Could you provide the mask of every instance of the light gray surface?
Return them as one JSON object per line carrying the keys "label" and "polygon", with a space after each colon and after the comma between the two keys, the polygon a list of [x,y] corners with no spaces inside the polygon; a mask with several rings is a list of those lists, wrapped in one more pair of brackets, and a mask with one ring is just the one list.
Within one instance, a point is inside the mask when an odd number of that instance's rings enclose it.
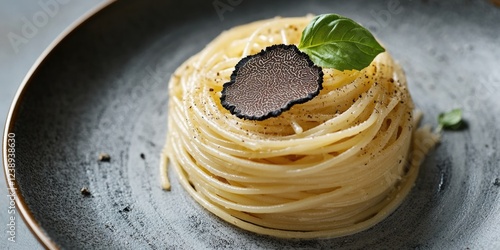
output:
{"label": "light gray surface", "polygon": [[[500,76],[497,70],[500,56],[498,26],[500,13],[483,1],[404,1],[403,12],[389,12],[388,1],[329,2],[318,0],[308,2],[296,1],[298,7],[273,0],[274,8],[261,9],[262,3],[246,1],[221,19],[207,1],[193,9],[186,2],[173,6],[164,2],[156,8],[150,1],[135,2],[132,9],[125,0],[93,20],[64,44],[33,79],[14,130],[19,132],[20,160],[24,161],[24,175],[19,179],[29,206],[47,234],[59,244],[68,248],[160,248],[168,246],[224,248],[302,248],[335,247],[348,249],[364,247],[410,249],[498,249],[500,187],[494,184],[500,173],[499,168],[497,118],[494,114],[500,113],[497,95]],[[157,157],[165,132],[166,82],[170,74],[184,59],[197,51],[224,28],[257,19],[278,15],[299,15],[310,12],[319,13],[324,11],[336,11],[361,21],[377,35],[406,69],[416,103],[426,114],[425,121],[434,125],[437,112],[455,107],[463,107],[470,126],[467,131],[444,134],[443,143],[427,158],[413,192],[396,212],[377,226],[362,233],[338,239],[313,241],[293,241],[272,239],[241,231],[222,222],[199,207],[180,187],[176,177],[172,174],[173,192],[165,193],[158,188]],[[114,156],[110,163],[100,164],[95,161],[96,154],[104,150]],[[93,195],[84,200],[78,191],[82,185],[89,185]],[[146,153],[146,160],[140,159],[139,152]],[[112,20],[128,21],[126,26]],[[168,21],[184,22],[175,26]],[[166,19],[166,11],[173,17]]]}
{"label": "light gray surface", "polygon": [[[83,1],[69,0],[62,1],[50,0],[35,1],[31,0],[0,0],[0,122],[3,135],[5,120],[12,101],[17,90],[25,75],[36,60],[50,43],[67,27],[85,13],[105,0],[87,0]],[[43,249],[37,240],[31,233],[18,213],[15,214],[16,228],[16,243],[10,242],[6,232],[9,221],[9,201],[7,187],[2,169],[0,180],[0,227],[1,231],[0,242],[0,249]],[[28,27],[30,22],[35,28],[30,31]],[[12,43],[9,36],[17,42]],[[16,35],[20,35],[21,39],[17,39]]]}

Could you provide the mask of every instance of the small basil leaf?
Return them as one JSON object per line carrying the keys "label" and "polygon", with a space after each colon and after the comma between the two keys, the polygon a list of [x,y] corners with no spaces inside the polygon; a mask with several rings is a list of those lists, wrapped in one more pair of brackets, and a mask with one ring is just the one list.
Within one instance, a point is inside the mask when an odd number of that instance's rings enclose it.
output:
{"label": "small basil leaf", "polygon": [[311,59],[316,65],[327,68],[334,68],[338,70],[360,70],[368,66],[378,54],[386,51],[377,41],[369,31],[357,23],[350,19],[336,14],[324,14],[314,18],[304,30],[298,48],[309,55]]}
{"label": "small basil leaf", "polygon": [[460,109],[454,109],[448,112],[439,114],[438,119],[438,121],[439,125],[446,129],[456,130],[461,128],[462,124],[462,110]]}

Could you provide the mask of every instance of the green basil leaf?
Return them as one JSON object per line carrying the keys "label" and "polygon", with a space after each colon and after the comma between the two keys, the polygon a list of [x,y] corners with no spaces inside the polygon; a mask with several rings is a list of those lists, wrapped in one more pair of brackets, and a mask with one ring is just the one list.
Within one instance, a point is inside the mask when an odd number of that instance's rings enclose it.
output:
{"label": "green basil leaf", "polygon": [[438,119],[438,121],[439,125],[446,129],[456,130],[461,128],[462,122],[462,110],[460,109],[454,109],[449,112],[439,114]]}
{"label": "green basil leaf", "polygon": [[298,48],[307,54],[316,65],[327,68],[334,68],[340,70],[360,70],[368,66],[378,54],[386,51],[377,41],[369,31],[357,23],[350,19],[336,14],[324,14],[314,18],[304,30]]}

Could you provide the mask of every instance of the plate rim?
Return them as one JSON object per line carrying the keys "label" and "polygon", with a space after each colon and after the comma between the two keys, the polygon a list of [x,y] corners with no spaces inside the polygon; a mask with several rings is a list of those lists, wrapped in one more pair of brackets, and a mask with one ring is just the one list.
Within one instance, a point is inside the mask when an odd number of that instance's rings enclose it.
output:
{"label": "plate rim", "polygon": [[18,188],[18,184],[17,179],[10,179],[8,174],[9,170],[8,165],[8,143],[9,135],[13,130],[19,108],[30,81],[37,70],[51,52],[69,35],[81,25],[87,21],[92,17],[118,0],[104,0],[92,7],[81,15],[56,36],[49,45],[45,48],[32,65],[24,77],[15,94],[10,106],[5,123],[2,139],[2,158],[3,172],[7,187],[7,192],[14,191],[16,208],[22,219],[32,234],[45,249],[60,249],[60,247],[42,228],[39,223],[34,217],[31,210],[28,207],[21,192]]}
{"label": "plate rim", "polygon": [[2,139],[2,153],[3,159],[2,161],[6,183],[9,191],[14,188],[16,207],[19,212],[21,217],[26,224],[30,231],[45,248],[52,249],[59,249],[60,247],[56,242],[52,240],[32,214],[32,210],[29,209],[20,191],[16,189],[17,185],[17,180],[12,180],[13,184],[9,183],[8,172],[8,151],[8,136],[10,132],[14,130],[14,126],[16,122],[20,107],[24,100],[24,96],[28,91],[29,85],[32,81],[34,75],[46,59],[60,43],[62,43],[66,37],[73,33],[79,26],[84,24],[97,14],[118,0],[102,0],[101,3],[93,7],[79,17],[59,34],[43,51],[30,68],[20,84],[10,105],[9,112],[8,112]]}

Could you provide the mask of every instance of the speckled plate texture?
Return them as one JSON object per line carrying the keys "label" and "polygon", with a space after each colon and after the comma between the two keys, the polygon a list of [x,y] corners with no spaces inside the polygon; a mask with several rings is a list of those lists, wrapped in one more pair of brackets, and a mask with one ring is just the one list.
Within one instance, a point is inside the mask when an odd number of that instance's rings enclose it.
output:
{"label": "speckled plate texture", "polygon": [[[50,248],[77,249],[301,249],[333,248],[338,249],[500,249],[500,156],[498,152],[500,101],[500,10],[488,1],[372,1],[326,1],[322,0],[294,1],[225,1],[132,1],[122,0],[112,4],[81,24],[55,47],[21,88],[12,110],[6,133],[16,133],[16,177],[20,206],[34,231]],[[165,192],[160,188],[159,171],[159,158],[167,130],[168,81],[171,74],[183,61],[200,50],[223,30],[252,21],[277,16],[297,16],[334,12],[353,18],[371,30],[405,69],[415,103],[426,114],[423,122],[436,126],[438,113],[455,108],[462,108],[468,125],[467,130],[442,133],[442,143],[426,157],[414,188],[401,206],[385,220],[369,230],[350,236],[333,239],[311,240],[286,240],[249,233],[226,223],[203,209],[181,187],[175,174],[171,172],[172,192]],[[107,153],[112,157],[108,163],[97,161],[99,153]],[[92,194],[86,197],[79,191],[86,186]]]}

